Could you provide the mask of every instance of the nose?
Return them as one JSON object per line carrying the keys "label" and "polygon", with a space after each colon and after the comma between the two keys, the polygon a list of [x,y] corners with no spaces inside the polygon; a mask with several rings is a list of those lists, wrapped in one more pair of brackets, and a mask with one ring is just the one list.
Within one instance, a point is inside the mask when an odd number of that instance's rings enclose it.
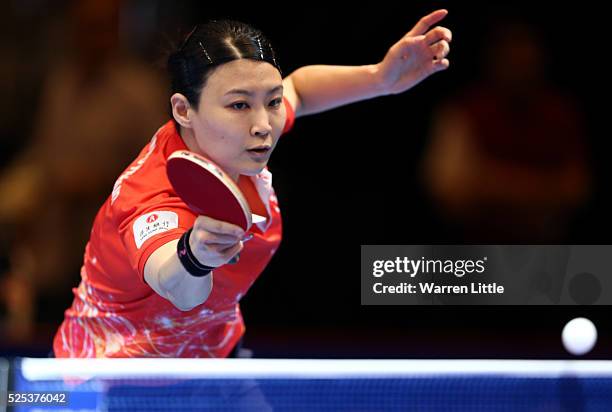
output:
{"label": "nose", "polygon": [[262,110],[257,113],[254,117],[253,123],[251,127],[251,135],[259,137],[265,137],[272,133],[272,127],[266,110]]}

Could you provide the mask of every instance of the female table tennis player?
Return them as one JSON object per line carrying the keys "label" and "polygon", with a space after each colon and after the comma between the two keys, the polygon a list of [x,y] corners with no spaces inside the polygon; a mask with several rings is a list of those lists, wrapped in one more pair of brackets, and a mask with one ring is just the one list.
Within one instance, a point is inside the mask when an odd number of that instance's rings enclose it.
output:
{"label": "female table tennis player", "polygon": [[[74,291],[74,301],[55,337],[53,349],[56,357],[231,357],[245,330],[238,302],[269,262],[281,240],[281,216],[266,164],[280,136],[291,128],[296,117],[319,112],[357,101],[406,91],[435,72],[446,69],[451,32],[443,27],[432,27],[448,13],[444,10],[438,10],[424,17],[401,39],[390,48],[380,63],[358,67],[314,66],[302,67],[283,79],[271,45],[259,31],[242,23],[227,21],[212,22],[197,26],[167,61],[173,92],[170,100],[173,119],[161,127],[135,160],[118,178],[111,194],[96,216],[85,253],[81,284]],[[254,225],[247,234],[237,226],[192,213],[173,191],[166,174],[167,157],[175,151],[185,149],[207,157],[222,167],[243,191],[253,212],[268,218],[265,222]],[[237,264],[227,264],[239,252],[240,258]],[[179,255],[180,244],[189,249]],[[245,243],[246,235],[254,237]]]}

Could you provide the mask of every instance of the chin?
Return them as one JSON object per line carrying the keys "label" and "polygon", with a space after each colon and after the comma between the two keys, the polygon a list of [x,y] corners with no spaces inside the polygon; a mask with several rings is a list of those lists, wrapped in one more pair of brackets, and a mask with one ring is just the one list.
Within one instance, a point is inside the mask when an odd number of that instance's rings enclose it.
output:
{"label": "chin", "polygon": [[263,166],[262,166],[258,168],[251,168],[241,171],[241,173],[240,174],[248,176],[255,176],[259,174],[264,170],[265,166],[264,164]]}

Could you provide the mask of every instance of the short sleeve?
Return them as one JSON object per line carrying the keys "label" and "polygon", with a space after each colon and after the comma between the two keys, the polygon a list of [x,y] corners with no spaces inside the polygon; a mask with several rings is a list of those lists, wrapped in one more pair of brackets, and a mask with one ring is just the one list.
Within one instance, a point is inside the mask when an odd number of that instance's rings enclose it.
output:
{"label": "short sleeve", "polygon": [[196,217],[178,197],[169,197],[165,195],[162,199],[147,202],[146,204],[118,217],[118,225],[119,233],[127,254],[132,269],[137,272],[140,278],[144,281],[144,267],[147,260],[153,252],[163,245],[178,238],[193,225]]}
{"label": "short sleeve", "polygon": [[283,101],[286,109],[286,119],[282,134],[284,134],[288,132],[293,128],[295,121],[295,111],[286,97],[283,97]]}

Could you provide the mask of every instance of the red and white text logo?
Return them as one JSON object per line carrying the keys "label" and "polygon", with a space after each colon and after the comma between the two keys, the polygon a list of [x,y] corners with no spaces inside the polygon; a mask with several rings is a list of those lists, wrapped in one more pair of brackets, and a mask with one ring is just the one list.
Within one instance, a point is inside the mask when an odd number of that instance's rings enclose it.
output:
{"label": "red and white text logo", "polygon": [[156,214],[151,214],[146,220],[147,223],[151,223],[155,222],[158,218],[158,215]]}
{"label": "red and white text logo", "polygon": [[169,211],[155,211],[143,215],[136,219],[132,228],[137,249],[141,247],[145,241],[155,235],[178,227],[178,216],[175,212]]}

